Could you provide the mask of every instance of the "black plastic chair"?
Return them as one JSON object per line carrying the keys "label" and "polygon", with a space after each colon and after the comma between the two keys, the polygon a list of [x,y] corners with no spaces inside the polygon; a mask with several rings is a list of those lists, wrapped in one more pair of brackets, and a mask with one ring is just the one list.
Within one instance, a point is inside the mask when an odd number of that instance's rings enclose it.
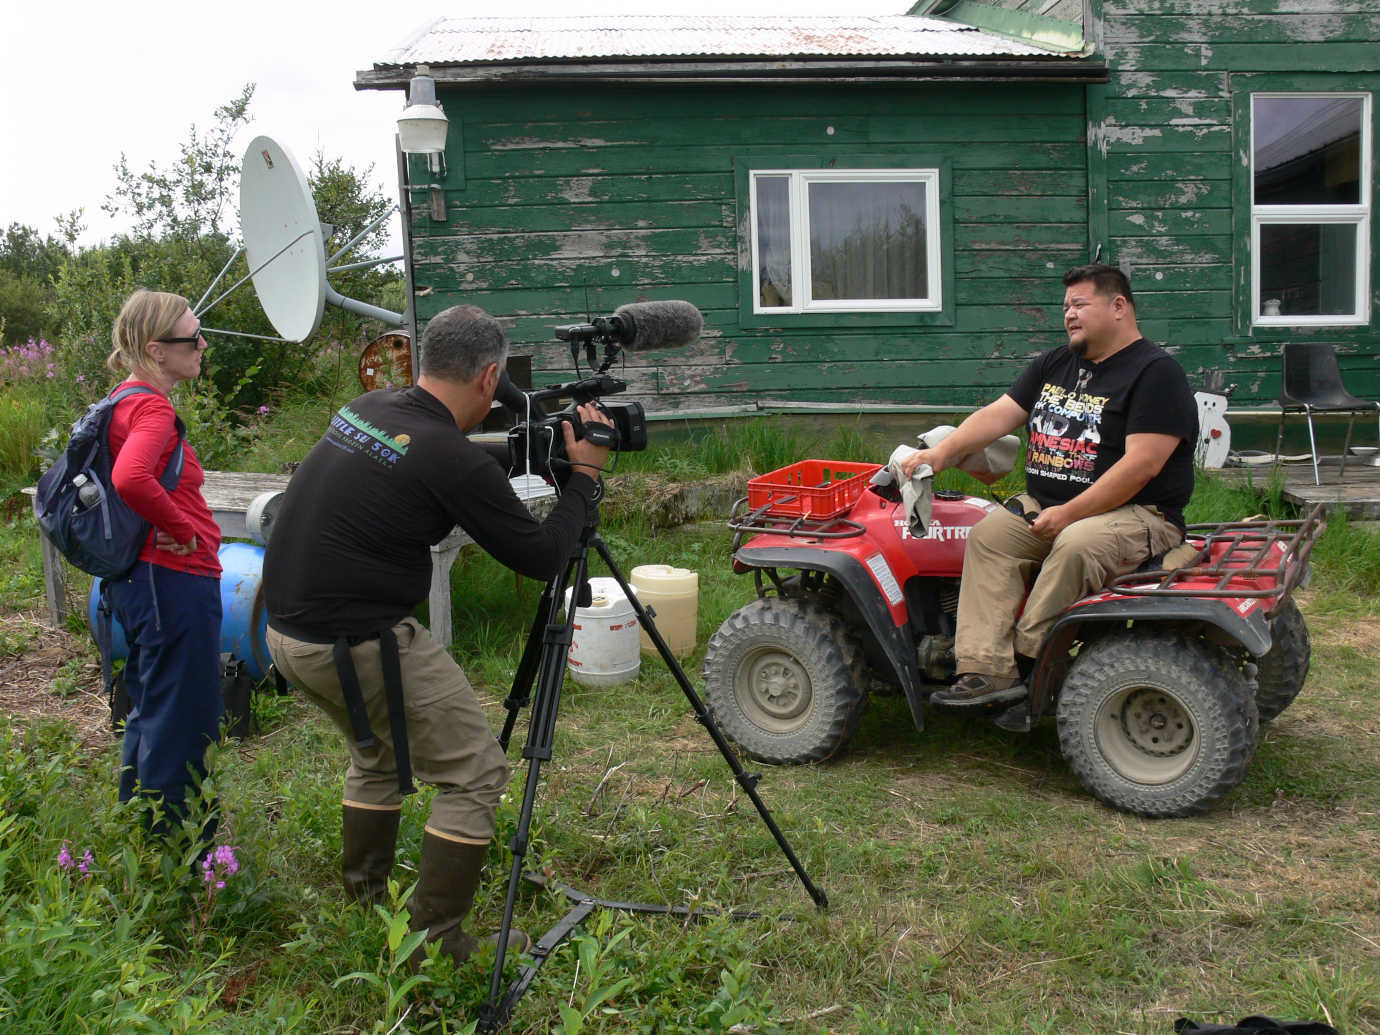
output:
{"label": "black plastic chair", "polygon": [[1329,342],[1284,343],[1282,385],[1279,401],[1281,415],[1277,438],[1275,468],[1278,469],[1286,416],[1291,412],[1301,412],[1307,418],[1315,484],[1320,486],[1319,459],[1313,421],[1313,413],[1350,413],[1338,480],[1343,477],[1355,418],[1358,413],[1373,413],[1377,415],[1377,429],[1380,434],[1380,402],[1366,400],[1350,394],[1343,384],[1335,349]]}

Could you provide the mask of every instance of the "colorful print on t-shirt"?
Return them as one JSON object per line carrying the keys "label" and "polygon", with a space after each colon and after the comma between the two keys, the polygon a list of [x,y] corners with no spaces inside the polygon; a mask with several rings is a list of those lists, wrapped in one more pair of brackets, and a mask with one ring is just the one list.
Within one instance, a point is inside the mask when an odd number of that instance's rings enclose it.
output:
{"label": "colorful print on t-shirt", "polygon": [[1027,475],[1053,480],[1091,484],[1101,436],[1100,427],[1107,396],[1090,394],[1087,389],[1093,370],[1081,369],[1074,388],[1047,381],[1043,384],[1029,419],[1029,445],[1026,468]]}

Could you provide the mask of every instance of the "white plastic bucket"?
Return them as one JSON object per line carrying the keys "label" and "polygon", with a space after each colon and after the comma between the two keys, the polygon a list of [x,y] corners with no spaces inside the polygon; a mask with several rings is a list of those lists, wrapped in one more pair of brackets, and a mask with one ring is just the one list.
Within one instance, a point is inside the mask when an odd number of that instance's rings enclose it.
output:
{"label": "white plastic bucket", "polygon": [[[633,569],[629,580],[643,606],[654,610],[654,623],[674,655],[690,654],[695,649],[696,637],[698,590],[698,574],[694,571],[662,564],[640,565]],[[654,653],[656,648],[644,630],[640,635],[641,650]]]}
{"label": "white plastic bucket", "polygon": [[[635,677],[640,667],[637,617],[616,579],[609,577],[590,578],[591,606],[576,608],[572,641],[568,656],[568,671],[578,684],[595,687],[616,686]],[[566,590],[565,607],[570,608],[572,588]]]}

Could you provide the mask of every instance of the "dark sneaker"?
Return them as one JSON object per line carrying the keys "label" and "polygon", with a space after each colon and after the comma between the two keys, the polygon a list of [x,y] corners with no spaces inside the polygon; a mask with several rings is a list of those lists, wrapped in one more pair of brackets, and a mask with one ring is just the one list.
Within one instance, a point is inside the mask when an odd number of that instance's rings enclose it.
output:
{"label": "dark sneaker", "polygon": [[952,687],[933,693],[930,698],[931,703],[952,707],[972,707],[989,704],[1014,702],[1024,699],[1028,692],[1024,684],[1009,677],[998,677],[972,673],[960,676]]}

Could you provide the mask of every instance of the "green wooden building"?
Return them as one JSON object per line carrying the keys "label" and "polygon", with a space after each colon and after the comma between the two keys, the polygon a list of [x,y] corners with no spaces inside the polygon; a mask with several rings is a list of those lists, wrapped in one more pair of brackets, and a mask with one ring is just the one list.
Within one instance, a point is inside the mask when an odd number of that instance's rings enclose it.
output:
{"label": "green wooden building", "polygon": [[410,158],[406,244],[418,322],[455,303],[474,302],[503,319],[541,384],[570,376],[570,359],[552,327],[640,300],[688,299],[705,313],[705,336],[683,349],[629,356],[624,376],[652,414],[975,406],[1004,391],[1030,354],[1061,342],[1062,271],[1098,256],[1131,274],[1143,330],[1176,352],[1194,383],[1216,368],[1239,384],[1233,406],[1266,406],[1278,393],[1281,342],[1305,338],[1336,342],[1352,391],[1380,397],[1373,98],[1380,81],[1380,0],[942,0],[922,0],[906,16],[439,20],[357,78],[357,88],[402,89],[419,69],[432,76],[450,123],[443,170]]}

